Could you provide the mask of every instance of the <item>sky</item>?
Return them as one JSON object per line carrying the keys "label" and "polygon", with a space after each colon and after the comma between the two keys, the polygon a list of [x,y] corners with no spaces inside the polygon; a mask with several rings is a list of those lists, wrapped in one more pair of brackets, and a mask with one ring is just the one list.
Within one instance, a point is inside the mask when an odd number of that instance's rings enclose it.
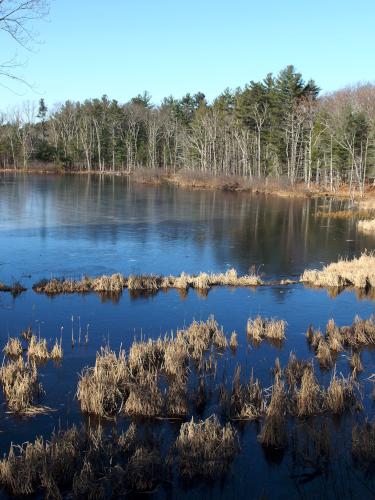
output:
{"label": "sky", "polygon": [[104,95],[122,102],[146,90],[151,94],[154,103],[171,94],[177,97],[201,90],[210,101],[226,88],[242,87],[251,80],[260,80],[271,72],[276,74],[288,64],[293,64],[306,80],[313,78],[323,91],[331,91],[359,81],[375,82],[375,0],[270,0],[266,1],[240,0],[52,0],[48,17],[34,23],[34,29],[39,32],[39,42],[33,44],[31,51],[25,51],[3,32],[0,36],[1,52],[0,60],[6,60],[17,54],[18,60],[25,63],[17,72],[32,85],[32,89],[8,80],[0,79],[0,109],[8,108],[27,100],[38,101],[42,96],[49,107],[66,100],[82,100]]}

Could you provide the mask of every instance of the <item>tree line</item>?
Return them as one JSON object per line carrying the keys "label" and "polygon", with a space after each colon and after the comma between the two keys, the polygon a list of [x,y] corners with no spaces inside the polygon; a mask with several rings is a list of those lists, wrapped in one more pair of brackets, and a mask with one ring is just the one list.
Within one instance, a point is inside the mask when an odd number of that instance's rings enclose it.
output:
{"label": "tree line", "polygon": [[0,165],[4,168],[26,168],[36,162],[57,164],[69,169],[92,171],[124,171],[128,173],[141,169],[174,173],[182,169],[207,175],[244,177],[250,179],[263,179],[269,176],[285,180],[292,186],[303,180],[309,188],[313,182],[334,191],[344,183],[363,192],[366,180],[374,174],[375,161],[375,85],[363,84],[322,95],[314,80],[306,82],[293,66],[288,66],[275,76],[269,73],[263,81],[252,81],[244,87],[233,90],[227,89],[209,104],[203,93],[187,94],[179,100],[171,96],[163,99],[159,105],[153,105],[147,92],[122,104],[105,96],[80,102],[68,101],[49,111],[42,98],[38,105],[29,102],[0,114]]}

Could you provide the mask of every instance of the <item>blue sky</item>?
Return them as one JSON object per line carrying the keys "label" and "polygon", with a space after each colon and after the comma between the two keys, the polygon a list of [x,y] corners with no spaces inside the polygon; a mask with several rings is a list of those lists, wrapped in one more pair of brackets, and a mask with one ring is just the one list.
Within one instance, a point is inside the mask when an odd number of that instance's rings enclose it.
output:
{"label": "blue sky", "polygon": [[375,0],[317,0],[310,2],[303,0],[269,0],[265,2],[249,0],[216,1],[210,0],[52,0],[50,12],[47,20],[39,21],[36,26],[42,43],[34,46],[33,52],[26,53],[2,33],[0,37],[3,61],[17,52],[20,60],[29,60],[20,72],[34,87],[33,91],[5,81],[16,93],[0,86],[0,109],[25,100],[38,100],[43,96],[49,106],[67,99],[78,100],[106,95],[123,102],[148,89],[156,103],[164,96],[172,94],[179,97],[188,92],[203,91],[210,100],[227,87],[242,86],[253,79],[261,79],[269,72],[276,73],[288,64],[294,64],[306,80],[313,77],[322,89],[328,91],[359,81],[375,81]]}

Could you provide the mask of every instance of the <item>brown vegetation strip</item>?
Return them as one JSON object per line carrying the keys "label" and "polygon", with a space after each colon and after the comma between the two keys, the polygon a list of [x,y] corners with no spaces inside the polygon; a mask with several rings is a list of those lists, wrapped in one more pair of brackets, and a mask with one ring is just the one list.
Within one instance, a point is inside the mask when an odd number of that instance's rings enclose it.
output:
{"label": "brown vegetation strip", "polygon": [[349,260],[342,259],[335,263],[324,266],[322,270],[305,270],[300,279],[301,282],[308,283],[314,286],[321,287],[333,287],[342,288],[352,286],[363,289],[371,288],[375,288],[375,254],[364,252],[360,257]]}
{"label": "brown vegetation strip", "polygon": [[370,219],[372,220],[359,220],[357,224],[358,230],[359,230],[366,233],[374,233],[375,235],[375,219]]}
{"label": "brown vegetation strip", "polygon": [[0,282],[0,292],[8,292],[12,294],[14,296],[16,296],[23,292],[27,290],[21,283],[17,282],[16,282],[11,285],[7,285],[3,283]]}
{"label": "brown vegetation strip", "polygon": [[127,277],[119,273],[108,276],[104,275],[96,278],[85,277],[80,280],[64,279],[59,279],[43,280],[33,285],[33,290],[39,293],[45,293],[49,295],[66,294],[72,293],[101,292],[121,293],[124,288],[136,291],[149,291],[164,290],[172,288],[183,290],[194,288],[200,290],[207,290],[213,286],[256,286],[264,284],[259,275],[253,274],[238,276],[236,269],[231,269],[223,273],[216,274],[210,273],[201,273],[197,275],[189,275],[183,272],[179,276],[141,275],[130,275]]}

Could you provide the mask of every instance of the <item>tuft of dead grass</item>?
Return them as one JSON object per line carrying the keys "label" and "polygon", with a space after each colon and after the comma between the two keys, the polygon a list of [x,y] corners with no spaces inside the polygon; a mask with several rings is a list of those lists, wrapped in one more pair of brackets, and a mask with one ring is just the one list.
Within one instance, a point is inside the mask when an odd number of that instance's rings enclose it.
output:
{"label": "tuft of dead grass", "polygon": [[237,366],[233,379],[232,388],[232,392],[230,398],[230,418],[234,420],[256,420],[265,414],[266,406],[265,399],[262,388],[258,379],[255,380],[252,372],[248,384],[241,384],[240,379],[240,373],[241,371],[240,366]]}
{"label": "tuft of dead grass", "polygon": [[33,334],[28,344],[27,357],[32,358],[42,361],[48,360],[50,357],[49,353],[46,339],[37,337]]}
{"label": "tuft of dead grass", "polygon": [[229,422],[225,426],[221,426],[219,420],[215,414],[203,421],[194,422],[194,419],[181,425],[180,431],[175,443],[176,457],[176,461],[179,473],[184,479],[201,478],[212,478],[220,476],[229,470],[230,465],[237,453],[239,448],[237,433]]}
{"label": "tuft of dead grass", "polygon": [[272,393],[270,401],[266,411],[266,417],[262,426],[258,439],[259,441],[264,447],[269,448],[281,449],[285,447],[287,442],[286,425],[285,416],[286,418],[287,398],[284,383],[280,377],[276,375],[275,381],[272,387]]}
{"label": "tuft of dead grass", "polygon": [[35,363],[31,361],[25,362],[21,357],[16,360],[10,361],[1,367],[0,372],[0,378],[9,410],[13,412],[25,414],[33,414],[45,411],[47,408],[38,407],[33,404],[36,398],[44,392],[42,386],[38,380],[37,369]]}
{"label": "tuft of dead grass", "polygon": [[363,252],[360,257],[349,260],[342,259],[335,263],[324,266],[322,270],[305,270],[300,279],[301,282],[308,283],[314,286],[321,287],[343,288],[349,286],[365,289],[371,287],[375,287],[375,254],[372,252]]}
{"label": "tuft of dead grass", "polygon": [[301,385],[296,394],[297,395],[296,399],[297,415],[300,417],[310,416],[319,414],[322,410],[323,396],[323,392],[316,379],[314,372],[312,363],[310,363],[304,370],[301,380]]}
{"label": "tuft of dead grass", "polygon": [[279,320],[263,318],[260,316],[258,316],[254,319],[249,319],[247,323],[247,336],[255,343],[260,343],[264,339],[266,339],[277,343],[281,342],[286,338],[285,334],[285,330],[287,323],[283,320]]}
{"label": "tuft of dead grass", "polygon": [[108,347],[103,347],[97,354],[94,368],[85,368],[81,374],[77,389],[77,397],[83,412],[95,414],[101,417],[110,418],[121,412],[129,392],[127,384],[128,378],[128,371],[125,358],[125,351],[120,349],[118,355]]}
{"label": "tuft of dead grass", "polygon": [[7,342],[4,348],[3,347],[3,352],[9,357],[13,357],[13,358],[21,356],[23,352],[23,348],[21,343],[18,338],[13,338],[9,337]]}

